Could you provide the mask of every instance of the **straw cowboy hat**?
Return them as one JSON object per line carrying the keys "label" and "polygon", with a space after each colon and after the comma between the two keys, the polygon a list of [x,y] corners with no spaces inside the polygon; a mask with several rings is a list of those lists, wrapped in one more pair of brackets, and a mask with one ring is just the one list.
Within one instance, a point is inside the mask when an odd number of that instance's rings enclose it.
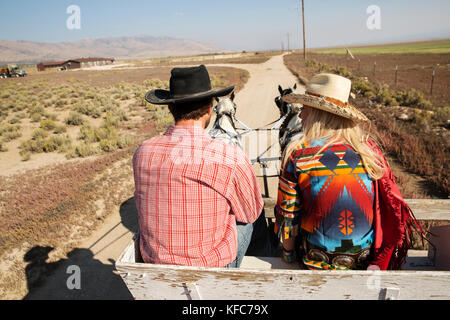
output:
{"label": "straw cowboy hat", "polygon": [[170,90],[157,89],[146,92],[145,100],[153,104],[172,104],[192,102],[203,100],[210,98],[219,97],[227,95],[234,90],[234,85],[223,89],[214,90],[212,89],[208,71],[204,65],[197,66],[199,67],[179,68],[175,68],[171,70],[170,86]]}
{"label": "straw cowboy hat", "polygon": [[344,77],[333,74],[322,73],[314,76],[311,79],[308,83],[305,94],[290,94],[283,97],[282,100],[293,104],[298,103],[332,113],[339,116],[361,122],[367,122],[369,120],[364,114],[348,103],[348,99],[351,91],[351,81]]}

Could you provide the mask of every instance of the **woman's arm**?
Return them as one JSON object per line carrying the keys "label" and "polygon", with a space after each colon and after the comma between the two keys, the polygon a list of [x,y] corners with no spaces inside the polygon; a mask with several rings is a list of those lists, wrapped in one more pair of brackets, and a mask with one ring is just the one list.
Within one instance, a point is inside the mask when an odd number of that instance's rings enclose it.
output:
{"label": "woman's arm", "polygon": [[296,177],[295,166],[291,158],[289,159],[280,177],[279,183],[277,205],[277,210],[278,214],[277,225],[282,242],[284,251],[283,257],[286,261],[291,262],[295,259],[289,259],[290,254],[293,258],[295,246],[295,238],[298,232],[298,224],[296,218],[300,211],[300,195],[298,191],[297,179]]}

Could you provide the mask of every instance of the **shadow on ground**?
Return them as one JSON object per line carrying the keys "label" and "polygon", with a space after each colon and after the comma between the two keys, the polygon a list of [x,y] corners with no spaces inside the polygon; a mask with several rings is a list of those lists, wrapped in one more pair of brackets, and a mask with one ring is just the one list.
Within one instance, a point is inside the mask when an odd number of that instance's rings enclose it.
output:
{"label": "shadow on ground", "polygon": [[138,214],[134,198],[133,196],[121,204],[120,209],[120,215],[122,224],[129,230],[135,234],[138,230]]}
{"label": "shadow on ground", "polygon": [[26,299],[95,299],[132,299],[132,296],[120,276],[115,272],[114,265],[114,260],[110,260],[111,264],[105,264],[94,258],[92,251],[88,249],[84,249],[76,248],[69,252],[66,259],[61,259],[55,262],[47,262],[50,252],[55,248],[49,247],[35,246],[26,253],[23,260],[28,263],[25,269],[28,289],[29,293],[23,298]]}
{"label": "shadow on ground", "polygon": [[[109,263],[104,263],[94,257],[94,253],[90,249],[80,248],[75,248],[67,254],[67,258],[61,259],[55,262],[48,262],[49,254],[55,248],[51,247],[38,245],[29,250],[24,256],[24,261],[28,263],[25,269],[27,281],[28,293],[23,299],[132,299],[132,296],[122,279],[115,269],[113,259],[108,259]],[[121,224],[135,234],[138,229],[138,216],[134,198],[130,198],[120,206],[120,210]]]}

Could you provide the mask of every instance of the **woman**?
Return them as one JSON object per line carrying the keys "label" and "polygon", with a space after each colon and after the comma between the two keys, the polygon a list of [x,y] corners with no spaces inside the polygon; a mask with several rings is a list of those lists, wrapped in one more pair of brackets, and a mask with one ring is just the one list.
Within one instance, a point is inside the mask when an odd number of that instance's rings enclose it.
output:
{"label": "woman", "polygon": [[[394,249],[405,248],[404,224],[408,217],[409,210],[396,187],[386,161],[378,148],[363,127],[370,122],[366,116],[348,103],[351,86],[351,81],[343,77],[332,74],[320,74],[313,77],[308,84],[305,95],[288,95],[283,100],[289,103],[304,104],[300,116],[303,125],[304,135],[300,140],[291,142],[286,149],[283,157],[282,172],[280,177],[276,215],[278,231],[282,239],[284,260],[288,262],[295,261],[301,252],[303,264],[309,269],[343,270],[352,269],[366,269],[370,265],[370,269],[388,269]],[[390,199],[399,205],[400,210],[394,211],[395,204],[385,201],[391,206],[388,210],[390,219],[381,218],[376,199],[385,194],[389,184]],[[383,181],[380,193],[378,181]],[[381,235],[383,230],[390,236]],[[395,195],[391,194],[392,184]]]}

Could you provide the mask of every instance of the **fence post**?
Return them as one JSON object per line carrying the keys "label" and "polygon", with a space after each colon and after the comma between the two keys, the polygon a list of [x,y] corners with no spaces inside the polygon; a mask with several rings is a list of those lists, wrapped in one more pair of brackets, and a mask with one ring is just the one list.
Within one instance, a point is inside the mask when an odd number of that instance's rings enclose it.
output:
{"label": "fence post", "polygon": [[360,67],[361,63],[360,59],[358,59],[358,72],[360,72]]}
{"label": "fence post", "polygon": [[433,87],[435,75],[435,69],[433,69],[431,83],[430,91],[430,95],[432,95],[433,91]]}
{"label": "fence post", "polygon": [[395,87],[397,87],[398,72],[398,65],[396,65],[395,70]]}
{"label": "fence post", "polygon": [[376,61],[374,62],[373,73],[373,77],[375,77],[376,73]]}

